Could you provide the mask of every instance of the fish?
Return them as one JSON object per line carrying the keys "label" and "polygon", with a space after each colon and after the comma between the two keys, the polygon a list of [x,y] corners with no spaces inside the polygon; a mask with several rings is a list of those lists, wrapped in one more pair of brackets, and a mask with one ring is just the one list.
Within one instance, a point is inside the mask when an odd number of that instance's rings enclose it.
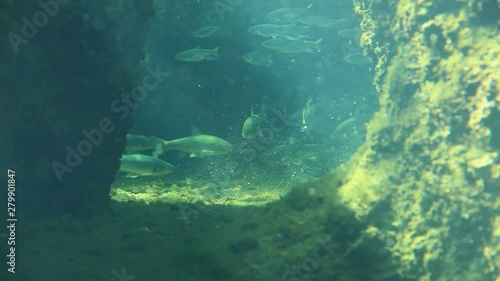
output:
{"label": "fish", "polygon": [[358,137],[363,137],[366,132],[366,124],[371,116],[371,115],[365,113],[361,113],[361,110],[358,108],[352,116],[346,120],[340,123],[330,135],[329,137],[333,142],[338,143],[344,143],[350,141],[354,138]]}
{"label": "fish", "polygon": [[301,131],[304,132],[308,132],[310,128],[309,127],[308,125],[309,117],[316,112],[316,108],[312,103],[312,98],[309,98],[305,106],[302,110],[302,116]]}
{"label": "fish", "polygon": [[202,49],[199,45],[198,47],[178,53],[175,57],[177,59],[181,61],[188,62],[214,61],[219,59],[220,58],[219,53],[219,47],[217,47],[211,50],[209,49]]}
{"label": "fish", "polygon": [[364,64],[371,63],[373,62],[371,58],[366,56],[362,53],[355,53],[347,55],[343,59],[343,61],[350,64]]}
{"label": "fish", "polygon": [[153,157],[158,157],[167,151],[172,150],[177,150],[189,153],[189,157],[199,157],[201,158],[209,156],[215,156],[228,154],[232,151],[233,145],[224,139],[215,136],[203,134],[194,129],[194,131],[191,136],[168,141],[157,138],[158,142],[153,153]]}
{"label": "fish", "polygon": [[274,63],[270,54],[267,55],[263,54],[259,51],[254,51],[248,53],[243,56],[242,57],[243,60],[249,64],[257,66],[266,66],[271,67]]}
{"label": "fish", "polygon": [[149,136],[138,135],[132,134],[127,134],[127,142],[126,147],[125,154],[132,154],[143,151],[154,149],[158,141],[154,138]]}
{"label": "fish", "polygon": [[244,122],[242,130],[242,134],[243,138],[250,139],[254,138],[258,136],[263,136],[262,129],[262,127],[266,120],[266,117],[265,106],[261,106],[260,112],[256,115],[253,110],[253,105],[251,109],[251,114]]}
{"label": "fish", "polygon": [[295,38],[287,37],[285,38],[277,38],[268,40],[262,43],[262,46],[268,49],[283,53],[289,54],[310,53],[316,53],[320,51],[320,45],[322,38],[316,41],[306,41],[301,39]]}
{"label": "fish", "polygon": [[155,157],[150,156],[141,154],[129,154],[121,156],[120,163],[121,163],[119,171],[127,173],[126,178],[135,178],[139,176],[158,176],[170,174],[175,170],[175,167],[171,164]]}
{"label": "fish", "polygon": [[354,39],[359,39],[359,38],[361,35],[361,29],[360,29],[354,28],[356,29],[346,29],[340,30],[336,33],[340,36],[345,38]]}
{"label": "fish", "polygon": [[261,24],[250,27],[247,31],[252,34],[271,38],[284,37],[288,36],[289,37],[295,37],[301,35],[303,35],[309,31],[308,27],[299,26],[292,24],[288,25],[266,24]]}
{"label": "fish", "polygon": [[304,16],[308,15],[311,11],[312,4],[311,4],[305,8],[283,8],[275,10],[269,13],[268,12],[267,18],[272,21],[275,21],[293,22]]}
{"label": "fish", "polygon": [[207,27],[202,27],[193,32],[192,34],[194,38],[207,38],[212,36],[220,31],[220,28],[217,26],[205,26]]}
{"label": "fish", "polygon": [[302,132],[307,132],[309,129],[308,122],[311,115],[315,113],[316,109],[315,105],[312,103],[313,99],[309,98],[306,103],[305,106],[289,116],[286,121],[286,125],[289,127],[300,127]]}
{"label": "fish", "polygon": [[310,27],[329,28],[339,28],[346,24],[349,20],[347,18],[337,19],[332,19],[327,17],[321,16],[310,16],[299,19],[300,23]]}

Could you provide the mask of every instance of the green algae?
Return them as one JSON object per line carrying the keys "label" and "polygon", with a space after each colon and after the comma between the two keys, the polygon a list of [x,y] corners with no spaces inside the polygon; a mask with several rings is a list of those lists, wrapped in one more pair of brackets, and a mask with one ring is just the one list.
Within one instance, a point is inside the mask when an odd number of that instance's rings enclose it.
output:
{"label": "green algae", "polygon": [[[381,91],[382,108],[368,125],[367,145],[341,169],[346,178],[339,191],[347,205],[361,218],[369,216],[379,204],[391,201],[392,223],[379,228],[381,237],[396,229],[395,244],[391,249],[400,275],[421,280],[458,280],[465,276],[473,278],[479,274],[483,280],[493,280],[500,263],[491,255],[499,249],[498,238],[491,238],[491,231],[496,232],[498,204],[494,200],[499,191],[493,186],[499,186],[498,165],[498,147],[492,146],[498,130],[490,116],[498,111],[500,75],[500,38],[493,24],[477,25],[475,18],[487,14],[479,3],[488,1],[469,1],[457,7],[443,2],[413,1],[398,1],[390,30],[372,29],[377,25],[373,16],[376,12],[365,7],[380,8],[390,4],[384,1],[358,1],[356,10],[362,18],[362,46],[366,52],[375,54],[383,64],[376,73],[375,84]],[[385,53],[376,48],[378,42],[391,42]],[[467,260],[477,260],[472,268],[459,257],[468,256]],[[399,147],[398,153],[386,149],[390,147]],[[380,164],[389,167],[386,172],[380,170]],[[466,232],[470,239],[462,239]]]}

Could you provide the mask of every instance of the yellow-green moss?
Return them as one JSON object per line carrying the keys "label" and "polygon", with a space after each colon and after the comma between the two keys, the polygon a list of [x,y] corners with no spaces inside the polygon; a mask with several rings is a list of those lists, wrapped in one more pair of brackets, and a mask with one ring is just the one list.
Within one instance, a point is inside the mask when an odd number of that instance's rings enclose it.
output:
{"label": "yellow-green moss", "polygon": [[[388,1],[356,1],[356,13],[362,17],[361,26],[364,33],[361,38],[361,45],[366,53],[375,55],[379,60],[374,83],[381,92],[381,109],[369,124],[367,142],[354,157],[339,170],[345,177],[339,192],[341,199],[361,218],[368,217],[389,200],[391,208],[391,225],[379,228],[378,234],[381,238],[396,230],[396,242],[391,251],[399,266],[400,275],[425,280],[457,280],[462,276],[473,278],[479,272],[483,279],[500,269],[499,259],[493,256],[498,252],[498,237],[490,238],[489,228],[495,233],[499,219],[484,217],[484,213],[498,212],[499,206],[493,199],[500,192],[494,188],[500,186],[499,154],[491,144],[497,120],[489,120],[492,112],[500,108],[500,37],[495,26],[471,24],[475,17],[485,15],[479,0],[452,5],[443,2],[399,0],[389,31],[378,28],[376,15],[389,5]],[[465,252],[471,260],[487,260],[488,268],[479,261],[476,265],[480,268],[468,268],[458,256]],[[484,249],[483,256],[469,257]],[[472,238],[463,241],[464,232]],[[390,147],[397,147],[399,151],[392,151]],[[487,241],[487,247],[480,241]]]}

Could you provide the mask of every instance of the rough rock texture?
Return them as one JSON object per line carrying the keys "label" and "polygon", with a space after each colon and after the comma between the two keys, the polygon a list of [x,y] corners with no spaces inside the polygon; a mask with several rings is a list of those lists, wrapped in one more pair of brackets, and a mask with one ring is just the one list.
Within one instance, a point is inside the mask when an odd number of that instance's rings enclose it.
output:
{"label": "rough rock texture", "polygon": [[[20,280],[108,280],[123,272],[140,280],[357,280],[414,281],[486,280],[499,281],[500,252],[500,166],[498,153],[500,149],[500,49],[498,5],[495,1],[364,1],[356,1],[356,11],[362,18],[361,47],[377,64],[374,84],[380,91],[381,109],[369,124],[367,141],[352,159],[324,180],[296,187],[290,194],[263,207],[251,206],[252,199],[242,196],[248,204],[234,204],[229,196],[223,203],[200,199],[196,202],[189,202],[189,189],[164,189],[160,196],[141,198],[140,194],[116,192],[113,213],[82,220],[69,216],[26,222],[17,230],[24,235],[19,254],[31,270],[20,271]],[[72,119],[61,119],[59,127],[72,129]],[[92,174],[85,176],[104,181],[110,178]],[[19,127],[2,124],[12,132]],[[15,124],[23,125],[27,118],[20,118]],[[115,72],[116,81],[127,81]],[[9,92],[9,99],[17,97]],[[47,149],[47,156],[55,151]]]}
{"label": "rough rock texture", "polygon": [[[139,77],[139,62],[143,55],[142,51],[148,20],[152,14],[150,1],[46,1],[2,1],[0,12],[2,43],[0,70],[1,89],[0,99],[1,115],[0,136],[2,147],[2,170],[8,167],[16,172],[18,184],[18,209],[31,215],[44,215],[69,212],[85,214],[108,208],[109,190],[119,163],[119,159],[125,145],[125,138],[129,125],[129,117],[123,118],[110,110],[111,103],[138,84]],[[93,145],[88,156],[83,155],[81,162],[68,166],[66,146],[78,151],[78,144],[88,139],[81,131],[98,129],[101,121],[106,118],[113,124],[115,130],[104,134],[101,142]],[[54,161],[66,166],[67,170],[58,178],[53,166]],[[40,3],[46,4],[43,8]]]}
{"label": "rough rock texture", "polygon": [[[375,234],[382,239],[391,239],[395,244],[390,249],[400,275],[418,280],[498,280],[500,241],[499,209],[500,165],[499,161],[500,137],[500,36],[498,32],[500,12],[497,1],[400,1],[356,1],[356,11],[362,18],[363,35],[360,42],[366,53],[378,61],[375,85],[381,92],[381,109],[369,124],[367,142],[354,158],[338,171],[343,183],[339,191],[341,199],[361,219],[368,219],[375,227]],[[386,20],[389,13],[393,19]]]}

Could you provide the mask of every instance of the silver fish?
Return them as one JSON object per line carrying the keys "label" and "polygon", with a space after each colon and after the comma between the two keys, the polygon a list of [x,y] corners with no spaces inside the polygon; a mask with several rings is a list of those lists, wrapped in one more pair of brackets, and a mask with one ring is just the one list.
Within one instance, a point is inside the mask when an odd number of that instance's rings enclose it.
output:
{"label": "silver fish", "polygon": [[260,24],[250,27],[248,30],[249,33],[265,37],[273,38],[280,37],[296,37],[304,34],[310,30],[306,27],[297,26],[293,24],[288,25],[266,24]]}
{"label": "silver fish", "polygon": [[242,136],[247,139],[251,139],[256,137],[259,136],[263,136],[262,129],[262,127],[266,120],[266,116],[265,107],[261,106],[260,112],[257,114],[254,113],[253,108],[252,106],[251,110],[251,114],[245,121],[243,125],[242,132]]}
{"label": "silver fish", "polygon": [[216,26],[205,26],[207,27],[202,27],[198,29],[192,33],[193,37],[198,38],[207,38],[212,36],[220,31],[220,28]]}
{"label": "silver fish", "polygon": [[130,134],[127,134],[127,142],[126,147],[125,154],[133,154],[139,152],[154,149],[157,143],[157,141],[155,138],[147,136]]}
{"label": "silver fish", "polygon": [[316,41],[307,41],[300,39],[288,37],[286,38],[277,38],[268,40],[262,43],[262,47],[283,53],[289,54],[310,53],[316,53],[320,51],[320,45],[322,38]]}
{"label": "silver fish", "polygon": [[340,36],[345,38],[354,39],[359,39],[362,33],[361,29],[354,28],[356,29],[346,29],[340,30],[336,33]]}
{"label": "silver fish", "polygon": [[294,22],[295,21],[302,17],[307,15],[311,12],[310,7],[311,9],[312,5],[311,3],[308,7],[304,8],[283,8],[275,10],[269,13],[268,12],[267,18],[272,21]]}
{"label": "silver fish", "polygon": [[190,154],[189,157],[202,157],[222,155],[229,153],[233,148],[232,144],[221,138],[215,136],[198,133],[188,137],[167,141],[158,139],[158,143],[153,154],[153,156],[157,157],[169,150],[176,150],[185,152]]}
{"label": "silver fish", "polygon": [[343,58],[343,61],[350,64],[366,64],[371,63],[373,62],[371,58],[366,56],[361,53],[354,53],[349,55],[348,55]]}
{"label": "silver fish", "polygon": [[187,62],[199,62],[207,60],[207,61],[211,61],[218,60],[219,58],[219,47],[215,47],[217,48],[211,50],[207,49],[203,49],[200,47],[196,47],[196,48],[188,50],[178,53],[175,57],[176,59]]}
{"label": "silver fish", "polygon": [[263,54],[259,51],[253,51],[255,52],[250,52],[241,57],[243,58],[242,59],[249,64],[257,66],[266,66],[271,67],[273,63],[273,62],[272,58],[270,54],[267,55]]}
{"label": "silver fish", "polygon": [[126,172],[127,176],[125,177],[134,178],[140,176],[157,176],[169,174],[174,171],[175,167],[169,163],[157,158],[146,155],[140,154],[131,154],[127,155],[122,155],[120,161],[121,163],[119,171]]}

